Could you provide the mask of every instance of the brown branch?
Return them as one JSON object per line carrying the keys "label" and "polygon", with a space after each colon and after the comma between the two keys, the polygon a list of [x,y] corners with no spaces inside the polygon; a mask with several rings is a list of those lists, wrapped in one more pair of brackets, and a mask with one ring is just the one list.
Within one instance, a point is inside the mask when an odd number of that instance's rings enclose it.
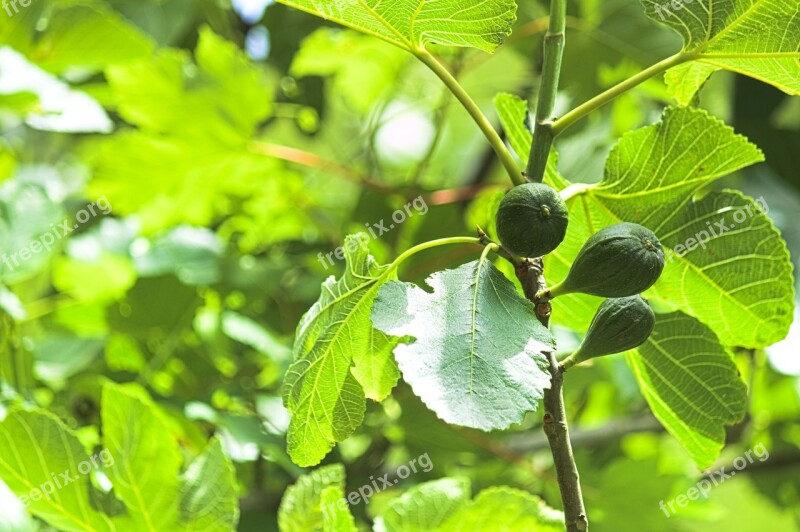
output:
{"label": "brown branch", "polygon": [[312,153],[290,147],[259,141],[252,141],[250,145],[250,151],[259,154],[289,162],[310,168],[334,174],[349,181],[363,186],[384,195],[391,195],[400,194],[397,190],[370,177],[338,163],[321,157]]}
{"label": "brown branch", "polygon": [[[583,532],[588,530],[588,521],[584,505],[579,476],[570,441],[562,390],[564,370],[557,360],[555,351],[547,353],[551,383],[550,388],[544,391],[543,404],[544,408],[543,428],[551,450],[564,509],[566,530],[570,532]],[[537,298],[536,294],[546,287],[543,271],[543,259],[527,259],[518,265],[515,270],[526,297],[534,303],[536,317],[545,327],[549,327],[551,304]]]}
{"label": "brown branch", "polygon": [[[611,441],[617,441],[625,435],[644,432],[661,432],[665,430],[654,416],[648,414],[635,417],[611,420],[602,426],[594,429],[580,430],[574,430],[570,435],[570,442],[577,447],[592,447],[602,445]],[[549,447],[549,442],[545,434],[524,433],[509,437],[505,442],[505,447],[514,452],[533,452],[540,451]]]}
{"label": "brown branch", "polygon": [[431,206],[444,205],[464,202],[472,199],[476,197],[478,193],[488,188],[497,187],[498,185],[494,183],[477,183],[460,187],[440,190],[429,193],[425,198],[427,204]]}

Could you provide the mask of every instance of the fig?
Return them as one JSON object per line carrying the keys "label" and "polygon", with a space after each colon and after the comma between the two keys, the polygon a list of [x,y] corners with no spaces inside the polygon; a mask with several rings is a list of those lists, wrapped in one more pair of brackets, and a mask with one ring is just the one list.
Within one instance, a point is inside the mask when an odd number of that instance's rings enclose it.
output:
{"label": "fig", "polygon": [[607,299],[600,306],[592,321],[584,340],[573,354],[563,361],[562,365],[566,369],[586,360],[602,356],[619,353],[635,348],[643,344],[653,331],[655,324],[655,314],[647,302],[638,295],[628,297]]}
{"label": "fig", "polygon": [[513,188],[503,197],[496,214],[496,225],[498,237],[505,248],[515,255],[523,257],[541,257],[553,251],[564,239],[568,223],[568,213],[566,205],[559,193],[550,186],[540,183],[527,183]]}
{"label": "fig", "polygon": [[589,238],[579,252],[564,280],[539,294],[542,299],[551,299],[560,295],[578,292],[598,296],[615,298],[636,295],[648,289],[659,279],[665,265],[664,249],[655,234],[650,230],[638,224],[623,222],[604,228]]}

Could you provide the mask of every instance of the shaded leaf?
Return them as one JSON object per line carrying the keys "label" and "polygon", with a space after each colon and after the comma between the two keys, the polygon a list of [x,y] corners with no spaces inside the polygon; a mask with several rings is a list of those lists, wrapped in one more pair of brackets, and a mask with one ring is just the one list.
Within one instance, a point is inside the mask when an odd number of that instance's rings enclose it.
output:
{"label": "shaded leaf", "polygon": [[636,375],[643,394],[655,415],[672,435],[677,438],[701,469],[710,466],[718,456],[725,442],[725,426],[741,421],[745,412],[747,391],[731,355],[720,344],[713,331],[690,316],[677,312],[672,314],[658,315],[655,330],[645,344],[626,356]]}
{"label": "shaded leaf", "polygon": [[554,341],[549,331],[537,321],[532,304],[518,294],[513,285],[486,257],[455,269],[435,273],[425,281],[434,291],[429,293],[413,284],[393,280],[381,287],[373,307],[372,318],[376,328],[394,336],[411,336],[415,341],[398,345],[393,351],[404,378],[422,400],[446,422],[485,430],[502,429],[522,420],[526,412],[535,410],[549,381],[546,353],[554,349]]}

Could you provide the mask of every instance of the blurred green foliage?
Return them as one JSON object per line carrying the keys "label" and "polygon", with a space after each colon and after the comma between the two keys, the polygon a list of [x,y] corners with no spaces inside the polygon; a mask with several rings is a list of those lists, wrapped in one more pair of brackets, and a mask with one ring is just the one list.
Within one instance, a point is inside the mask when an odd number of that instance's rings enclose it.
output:
{"label": "blurred green foliage", "polygon": [[[506,185],[502,171],[471,120],[423,65],[386,44],[270,2],[256,13],[224,0],[36,0],[10,18],[0,10],[0,249],[4,258],[51,233],[50,247],[1,265],[0,416],[20,405],[44,407],[64,421],[63,432],[88,447],[100,445],[101,404],[110,382],[139,384],[158,406],[158,426],[173,455],[163,457],[176,476],[182,459],[184,480],[190,487],[234,464],[240,510],[239,530],[277,530],[280,499],[306,470],[293,464],[285,449],[289,418],[279,395],[296,326],[329,275],[342,273],[345,262],[317,260],[343,244],[345,235],[385,219],[411,199],[423,196],[429,209],[369,243],[371,253],[382,263],[418,242],[473,232],[476,223],[490,231],[494,209]],[[736,361],[751,393],[745,421],[727,429],[727,446],[712,470],[762,443],[771,455],[667,519],[658,504],[687,492],[702,476],[689,455],[655,422],[624,359],[602,360],[567,377],[566,401],[593,531],[723,529],[741,531],[800,529],[800,334],[795,328],[780,349],[737,351]],[[359,525],[400,519],[409,490],[453,489],[463,501],[446,526],[483,530],[481,519],[535,499],[560,508],[558,485],[537,414],[507,432],[486,433],[444,424],[401,383],[383,403],[368,401],[363,426],[326,458],[325,464],[344,463],[333,489],[314,495],[331,501],[426,453],[434,465],[352,508]],[[722,71],[709,79],[699,98],[702,105],[765,150],[767,162],[728,177],[714,187],[733,186],[765,198],[797,264],[800,236],[797,230],[800,112],[796,101],[771,87]],[[647,19],[640,4],[629,0],[571,1],[559,114],[680,48],[677,34]],[[493,99],[500,91],[535,97],[546,6],[544,2],[521,2],[512,37],[494,54],[434,47],[482,109],[491,116]],[[656,121],[671,96],[663,79],[655,78],[620,98],[559,141],[559,172],[574,182],[599,182],[611,145],[627,131]],[[470,250],[449,249],[416,257],[403,266],[404,278],[418,283],[431,272],[464,263]],[[48,529],[30,517],[0,481],[0,530]],[[566,353],[578,336],[559,327],[559,344]],[[419,485],[446,476],[466,479],[459,486]],[[522,511],[509,529],[527,529]],[[178,477],[161,479],[177,490]]]}

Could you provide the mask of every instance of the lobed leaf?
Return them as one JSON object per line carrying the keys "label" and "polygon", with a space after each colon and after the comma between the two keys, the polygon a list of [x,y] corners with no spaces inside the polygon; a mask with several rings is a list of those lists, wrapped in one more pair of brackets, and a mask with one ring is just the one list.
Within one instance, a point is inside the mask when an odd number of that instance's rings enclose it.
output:
{"label": "lobed leaf", "polygon": [[512,0],[438,0],[434,2],[427,0],[395,0],[388,2],[381,0],[278,0],[284,4],[379,38],[410,51],[421,51],[428,43],[464,47],[472,47],[491,53],[511,31],[511,27],[516,18],[516,3]]}
{"label": "lobed leaf", "polygon": [[522,420],[526,412],[534,411],[550,381],[546,353],[554,349],[554,339],[548,330],[536,320],[532,303],[521,297],[514,286],[485,256],[456,269],[435,273],[425,281],[433,288],[432,294],[410,283],[392,281],[381,287],[373,307],[372,320],[377,329],[398,337],[411,336],[414,342],[398,344],[394,354],[404,378],[427,406],[446,422],[484,430],[503,429]]}
{"label": "lobed leaf", "polygon": [[[603,181],[568,202],[570,221],[566,240],[547,261],[549,280],[554,283],[565,277],[572,259],[588,236],[605,226],[620,221],[640,223],[654,231],[667,249],[668,263],[652,294],[666,303],[678,308],[713,328],[724,344],[757,348],[767,346],[785,337],[792,319],[793,299],[792,268],[785,245],[761,206],[753,200],[733,192],[712,193],[701,199],[694,198],[698,192],[718,178],[761,160],[761,152],[731,129],[701,110],[686,108],[668,108],[659,123],[633,132],[622,138],[609,155]],[[565,298],[562,305],[572,307],[571,303],[586,298]],[[569,323],[581,329],[587,316],[582,315],[579,323]],[[711,232],[720,224],[731,230]],[[752,326],[740,327],[744,321]]]}
{"label": "lobed leaf", "polygon": [[679,0],[675,2],[660,0],[642,0],[647,15],[652,19],[668,25],[680,33],[684,41],[683,51],[703,67],[679,67],[681,83],[677,85],[673,76],[670,88],[681,103],[687,103],[687,95],[694,93],[714,70],[724,69],[744,74],[770,84],[790,94],[800,94],[800,4],[795,0]]}
{"label": "lobed leaf", "polygon": [[318,464],[335,443],[348,437],[362,422],[365,410],[365,396],[381,401],[396,384],[399,374],[391,356],[391,350],[396,342],[383,333],[374,329],[369,319],[370,308],[381,284],[393,275],[388,266],[380,266],[361,245],[357,237],[351,236],[344,242],[346,269],[341,279],[328,278],[322,286],[320,298],[303,317],[298,325],[294,348],[294,361],[285,375],[283,393],[285,406],[293,414],[287,436],[289,453],[297,464],[305,466]]}

